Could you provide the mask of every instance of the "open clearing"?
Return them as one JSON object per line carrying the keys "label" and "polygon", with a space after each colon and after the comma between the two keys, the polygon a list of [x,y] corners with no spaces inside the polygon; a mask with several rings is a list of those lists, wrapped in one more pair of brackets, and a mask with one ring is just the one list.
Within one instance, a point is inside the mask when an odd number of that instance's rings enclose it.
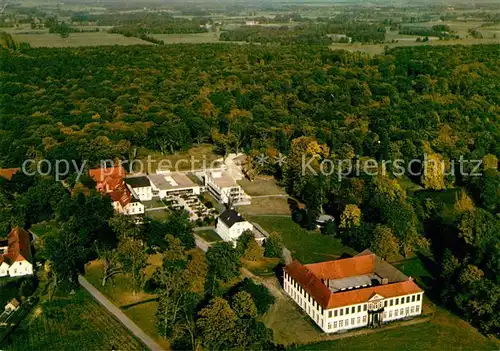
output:
{"label": "open clearing", "polygon": [[121,45],[135,45],[139,44],[144,45],[153,45],[152,43],[133,37],[128,37],[118,34],[103,32],[92,32],[88,33],[71,33],[68,38],[63,38],[58,34],[54,33],[36,34],[12,34],[13,39],[17,42],[27,42],[33,47],[67,47],[90,46]]}
{"label": "open clearing", "polygon": [[413,46],[419,46],[460,45],[494,44],[500,44],[500,39],[490,39],[492,38],[483,39],[465,38],[467,39],[451,40],[437,40],[426,42],[402,41],[397,43],[377,44],[364,44],[358,43],[350,44],[338,43],[328,46],[333,50],[345,50],[351,52],[365,52],[371,54],[380,54],[384,53],[385,47],[392,48],[404,46],[404,47]]}
{"label": "open clearing", "polygon": [[192,43],[190,44],[209,43],[215,43],[219,42],[219,33],[209,32],[207,33],[185,34],[156,34],[152,35],[155,39],[163,40],[165,44]]}
{"label": "open clearing", "polygon": [[330,236],[324,235],[319,232],[311,231],[304,229],[287,217],[259,216],[249,216],[248,219],[259,224],[269,233],[276,232],[281,235],[284,245],[292,252],[292,256],[303,264],[314,263],[338,258],[345,252],[352,254],[356,253],[351,249],[342,245],[340,241]]}
{"label": "open clearing", "polygon": [[13,350],[110,350],[114,349],[125,350],[141,350],[145,348],[128,330],[85,291],[81,289],[71,296],[64,298],[38,304],[11,336],[12,340],[8,349]]}
{"label": "open clearing", "polygon": [[251,181],[245,178],[238,181],[238,183],[248,195],[252,196],[275,195],[286,195],[285,189],[276,184],[275,178],[268,176],[259,176],[255,180]]}
{"label": "open clearing", "polygon": [[[185,151],[177,152],[173,154],[164,154],[144,148],[139,148],[137,158],[142,161],[142,169],[138,169],[138,167],[134,167],[134,172],[145,173],[145,172],[152,173],[158,169],[165,170],[173,170],[184,171],[201,169],[205,166],[208,168],[212,168],[220,163],[214,162],[222,158],[222,157],[213,153],[213,146],[209,144],[200,144]],[[136,162],[135,166],[137,166],[141,163]]]}
{"label": "open clearing", "polygon": [[262,197],[260,198],[252,198],[252,203],[249,205],[239,206],[237,210],[246,216],[273,215],[290,216],[291,212],[287,197]]}

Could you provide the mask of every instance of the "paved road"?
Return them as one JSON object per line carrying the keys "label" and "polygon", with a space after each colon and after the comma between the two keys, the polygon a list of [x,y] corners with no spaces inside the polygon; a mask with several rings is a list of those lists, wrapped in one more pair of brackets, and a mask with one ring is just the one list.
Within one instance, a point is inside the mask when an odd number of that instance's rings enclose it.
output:
{"label": "paved road", "polygon": [[146,334],[131,320],[117,307],[112,303],[110,301],[82,276],[78,276],[78,280],[81,286],[85,289],[100,303],[111,313],[128,329],[147,346],[150,350],[155,351],[160,351],[164,349],[159,345],[150,337]]}

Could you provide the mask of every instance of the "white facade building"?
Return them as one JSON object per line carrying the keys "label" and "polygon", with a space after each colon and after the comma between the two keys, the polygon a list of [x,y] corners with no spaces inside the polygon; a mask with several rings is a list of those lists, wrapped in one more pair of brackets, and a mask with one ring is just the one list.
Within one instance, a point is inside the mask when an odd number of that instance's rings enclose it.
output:
{"label": "white facade building", "polygon": [[241,205],[250,204],[251,202],[250,198],[237,183],[235,179],[226,171],[207,171],[204,176],[207,189],[218,202],[222,204]]}
{"label": "white facade building", "polygon": [[9,233],[7,238],[0,239],[0,277],[9,276],[14,277],[18,276],[33,275],[33,263],[31,249],[31,241],[30,234],[20,227],[16,227]]}
{"label": "white facade building", "polygon": [[137,198],[141,201],[148,201],[152,200],[153,196],[152,186],[150,181],[148,177],[144,176],[125,178],[125,182],[130,190],[133,194]]}
{"label": "white facade building", "polygon": [[177,172],[169,172],[165,173],[160,173],[147,176],[151,182],[152,190],[152,195],[163,199],[169,196],[178,196],[183,194],[192,195],[201,195],[202,187],[189,178],[185,173]]}
{"label": "white facade building", "polygon": [[418,287],[413,280],[373,254],[368,249],[356,256],[351,258],[308,265],[303,265],[296,261],[286,266],[284,274],[284,290],[311,318],[325,333],[331,333],[365,327],[375,327],[387,322],[418,316],[422,313],[423,290]]}
{"label": "white facade building", "polygon": [[249,222],[236,211],[233,209],[229,209],[225,211],[217,218],[216,229],[217,234],[225,241],[230,242],[235,246],[239,237],[240,237],[242,233],[248,230],[253,232],[253,225]]}

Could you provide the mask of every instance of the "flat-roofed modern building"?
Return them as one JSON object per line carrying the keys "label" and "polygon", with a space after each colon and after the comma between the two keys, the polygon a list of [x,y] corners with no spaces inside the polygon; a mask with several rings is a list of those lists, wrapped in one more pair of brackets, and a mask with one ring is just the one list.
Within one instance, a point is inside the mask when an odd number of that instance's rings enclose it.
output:
{"label": "flat-roofed modern building", "polygon": [[417,316],[422,313],[423,290],[411,279],[391,265],[378,257],[368,249],[354,257],[313,264],[303,265],[296,260],[284,268],[284,290],[312,319],[324,332],[331,333],[365,327],[375,327],[387,322]]}
{"label": "flat-roofed modern building", "polygon": [[167,173],[161,173],[150,175],[148,176],[151,182],[152,188],[153,196],[157,196],[163,199],[169,196],[176,196],[184,194],[193,195],[200,195],[202,187],[189,178],[185,173],[179,172],[169,172]]}
{"label": "flat-roofed modern building", "polygon": [[147,176],[135,176],[131,177],[125,178],[125,182],[133,194],[141,201],[147,201],[152,200],[153,195],[152,188],[150,180]]}
{"label": "flat-roofed modern building", "polygon": [[224,204],[239,205],[250,204],[250,198],[237,183],[228,171],[208,171],[204,176],[206,188],[219,203]]}

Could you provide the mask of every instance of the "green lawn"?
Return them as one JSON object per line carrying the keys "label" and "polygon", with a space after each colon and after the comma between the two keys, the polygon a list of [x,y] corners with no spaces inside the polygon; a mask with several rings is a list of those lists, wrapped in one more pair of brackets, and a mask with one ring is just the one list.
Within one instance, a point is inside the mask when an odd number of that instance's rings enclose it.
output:
{"label": "green lawn", "polygon": [[56,225],[55,221],[45,221],[32,225],[30,229],[30,230],[37,235],[41,237],[42,237],[50,233],[52,233],[58,229]]}
{"label": "green lawn", "polygon": [[415,278],[418,285],[425,289],[427,288],[429,282],[433,279],[432,275],[419,257],[417,257],[395,263],[394,264],[395,267],[400,270],[406,275]]}
{"label": "green lawn", "polygon": [[145,216],[151,217],[151,218],[159,220],[166,220],[168,217],[170,213],[169,210],[165,209],[163,210],[159,210],[147,211],[145,214]]}
{"label": "green lawn", "polygon": [[252,216],[248,219],[257,223],[270,233],[275,232],[279,233],[282,237],[284,244],[292,253],[293,257],[297,259],[303,264],[320,262],[337,258],[344,252],[355,254],[351,249],[342,245],[339,240],[315,231],[309,231],[302,228],[297,224],[293,222],[291,218],[285,217],[261,216]]}
{"label": "green lawn", "polygon": [[275,277],[276,273],[275,271],[276,267],[279,263],[279,258],[265,258],[259,261],[249,261],[243,260],[243,266],[249,270],[249,271],[255,275],[263,277]]}
{"label": "green lawn", "polygon": [[273,195],[286,195],[285,189],[276,184],[275,178],[261,176],[252,181],[247,180],[249,179],[244,178],[238,181],[238,183],[248,195],[252,196]]}
{"label": "green lawn", "polygon": [[206,241],[210,243],[221,241],[222,241],[222,239],[215,231],[210,229],[211,230],[207,230],[197,231],[194,233],[199,236]]}
{"label": "green lawn", "polygon": [[298,346],[296,350],[358,350],[362,351],[369,350],[437,350],[498,350],[499,345],[484,336],[466,322],[440,308],[430,322],[414,325],[395,328],[371,334],[352,337],[338,340],[321,342],[309,345]]}
{"label": "green lawn", "polygon": [[141,350],[147,348],[138,340],[117,320],[111,315],[95,300],[85,290],[79,290],[73,295],[69,295],[62,299],[57,299],[50,302],[46,301],[39,303],[25,319],[11,336],[7,349],[12,350],[109,350],[115,349],[124,350]]}

